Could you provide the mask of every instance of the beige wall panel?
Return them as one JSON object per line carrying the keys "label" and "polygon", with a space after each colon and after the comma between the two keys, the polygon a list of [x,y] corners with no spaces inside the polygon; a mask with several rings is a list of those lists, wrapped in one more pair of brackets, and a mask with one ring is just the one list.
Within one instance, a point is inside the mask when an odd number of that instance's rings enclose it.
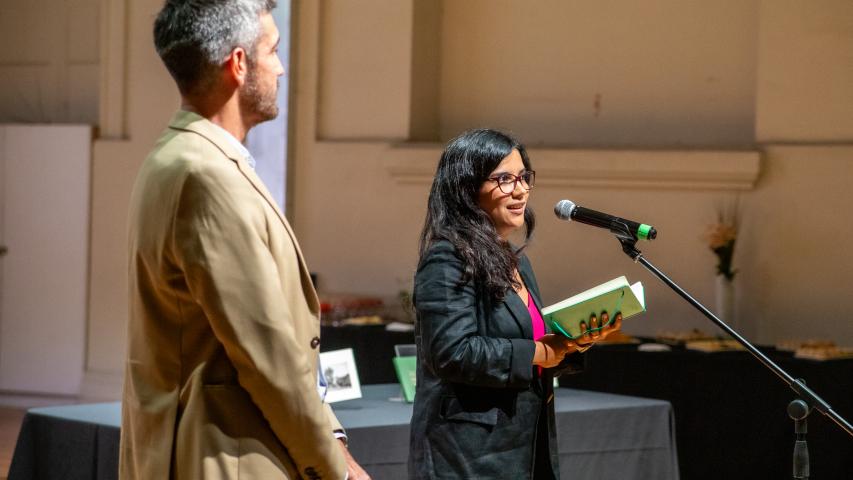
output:
{"label": "beige wall panel", "polygon": [[93,201],[92,248],[90,289],[89,349],[86,368],[91,372],[119,373],[123,371],[127,317],[127,243],[126,228],[129,197],[138,169],[157,137],[180,104],[174,83],[154,51],[151,35],[152,22],[162,3],[158,0],[133,1],[128,6],[129,31],[127,48],[128,54],[127,116],[130,128],[130,141],[96,141],[93,168]]}
{"label": "beige wall panel", "polygon": [[409,131],[409,113],[413,8],[411,0],[374,0],[364,1],[342,0],[322,2],[321,7],[322,20],[318,111],[318,137],[325,139],[407,139]]}
{"label": "beige wall panel", "polygon": [[853,42],[853,3],[849,0],[823,0],[808,2],[792,0],[764,0],[761,9],[760,41],[756,130],[758,139],[765,142],[853,142]]}
{"label": "beige wall panel", "polygon": [[67,70],[66,96],[67,100],[67,121],[94,125],[98,124],[99,106],[99,92],[100,68],[98,64],[82,65],[68,65]]}
{"label": "beige wall panel", "polygon": [[[28,47],[32,34],[30,26],[33,22],[33,15],[31,10],[19,4],[2,4],[0,8],[0,42],[7,47],[0,50],[0,62],[6,63],[27,61],[31,62],[38,61],[38,57]],[[41,61],[47,61],[47,58],[41,58]]]}
{"label": "beige wall panel", "polygon": [[98,33],[100,28],[99,23],[100,6],[98,1],[86,0],[68,0],[68,26],[67,30],[68,34],[67,40],[68,60],[75,63],[98,63],[100,55]]}
{"label": "beige wall panel", "polygon": [[[128,9],[130,21],[130,33],[128,37],[127,86],[129,128],[134,144],[145,145],[149,149],[167,124],[173,114],[180,106],[180,97],[173,81],[155,51],[152,37],[153,21],[162,5],[162,1],[155,0],[129,2]],[[128,174],[135,177],[136,169]],[[139,165],[144,158],[138,158]]]}
{"label": "beige wall panel", "polygon": [[758,1],[731,0],[719,2],[660,0],[649,2],[596,2],[553,0],[531,3],[508,0],[474,0],[462,2],[444,1],[441,79],[441,137],[447,139],[466,129],[486,125],[512,130],[529,144],[616,146],[706,145],[747,145],[753,142]]}
{"label": "beige wall panel", "polygon": [[87,337],[88,341],[87,369],[100,372],[122,372],[125,352],[128,305],[127,280],[127,253],[126,228],[129,199],[135,175],[150,146],[123,142],[100,141],[95,143],[93,169],[92,224],[90,277],[90,307]]}
{"label": "beige wall panel", "polygon": [[410,122],[409,141],[436,141],[439,137],[440,63],[441,28],[442,16],[442,3],[432,0],[413,0],[413,25],[411,55]]}
{"label": "beige wall panel", "polygon": [[99,63],[98,34],[98,14],[99,4],[97,0],[10,0],[0,7],[0,41],[5,47],[0,53],[0,85],[3,91],[0,96],[4,101],[0,102],[0,121],[12,121],[54,123],[79,122],[95,125],[98,121],[98,78],[91,72],[97,72]]}
{"label": "beige wall panel", "polygon": [[0,122],[29,123],[45,122],[53,116],[53,109],[56,105],[55,82],[51,76],[54,70],[48,66],[16,66],[0,65]]}
{"label": "beige wall panel", "polygon": [[398,186],[384,167],[384,162],[396,152],[389,144],[335,142],[316,144],[312,161],[300,164],[302,185],[305,196],[298,206],[300,220],[296,232],[310,269],[319,273],[319,288],[326,292],[353,292],[392,296],[401,289],[411,289],[411,281],[417,257],[417,246],[429,185]]}
{"label": "beige wall panel", "polygon": [[853,175],[853,146],[823,147],[770,147],[767,151],[764,177],[753,194],[745,198],[746,202],[742,245],[736,262],[743,272],[738,280],[740,315],[758,320],[761,339],[768,341],[797,338],[817,338],[832,339],[844,345],[853,346],[853,325],[847,313],[853,308],[853,299],[849,291],[853,281],[853,256],[849,255],[848,240],[853,237],[853,224],[849,220],[853,197],[849,182]]}
{"label": "beige wall panel", "polygon": [[6,0],[0,7],[0,40],[4,46],[0,53],[0,63],[17,62],[48,62],[54,60],[59,52],[58,49],[64,47],[63,38],[59,37],[64,31],[63,26],[64,0]]}

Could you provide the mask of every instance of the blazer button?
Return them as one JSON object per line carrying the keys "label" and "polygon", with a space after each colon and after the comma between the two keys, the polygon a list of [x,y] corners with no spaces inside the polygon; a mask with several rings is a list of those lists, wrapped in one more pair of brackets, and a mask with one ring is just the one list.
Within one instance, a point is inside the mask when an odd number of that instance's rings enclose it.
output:
{"label": "blazer button", "polygon": [[310,345],[312,349],[316,349],[320,344],[320,338],[315,336],[315,337],[311,339]]}

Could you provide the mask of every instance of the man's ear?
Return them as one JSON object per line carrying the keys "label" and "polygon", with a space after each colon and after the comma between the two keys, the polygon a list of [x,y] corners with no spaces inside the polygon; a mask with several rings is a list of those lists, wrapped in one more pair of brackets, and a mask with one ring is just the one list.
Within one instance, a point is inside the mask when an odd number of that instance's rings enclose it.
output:
{"label": "man's ear", "polygon": [[231,51],[225,63],[226,71],[228,75],[238,86],[242,86],[245,82],[248,74],[248,60],[246,51],[242,47],[238,47]]}

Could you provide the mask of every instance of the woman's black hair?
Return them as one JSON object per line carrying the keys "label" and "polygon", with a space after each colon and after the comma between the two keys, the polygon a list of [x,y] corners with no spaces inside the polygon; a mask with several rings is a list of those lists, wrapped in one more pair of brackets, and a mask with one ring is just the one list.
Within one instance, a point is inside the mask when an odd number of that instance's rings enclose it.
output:
{"label": "woman's black hair", "polygon": [[514,138],[504,133],[489,129],[477,129],[465,132],[449,142],[440,159],[429,196],[426,216],[420,242],[419,254],[421,259],[432,244],[440,240],[446,240],[453,244],[464,265],[460,286],[472,281],[477,292],[493,302],[502,301],[510,287],[520,287],[514,275],[520,253],[532,235],[535,223],[534,215],[529,206],[525,207],[525,244],[515,251],[510,243],[499,235],[489,215],[479,207],[478,200],[481,187],[491,173],[514,149],[518,151],[527,170],[532,170],[525,147]]}

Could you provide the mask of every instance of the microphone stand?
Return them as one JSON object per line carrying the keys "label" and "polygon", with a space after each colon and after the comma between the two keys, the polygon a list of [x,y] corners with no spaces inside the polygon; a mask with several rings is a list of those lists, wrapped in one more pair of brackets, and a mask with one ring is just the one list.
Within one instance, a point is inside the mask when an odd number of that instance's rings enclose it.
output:
{"label": "microphone stand", "polygon": [[624,223],[614,222],[609,227],[621,244],[623,250],[634,262],[642,265],[729,335],[742,345],[760,362],[774,373],[792,389],[799,398],[792,403],[800,402],[806,405],[797,404],[798,408],[789,406],[789,414],[795,422],[795,432],[797,436],[794,455],[794,478],[808,478],[808,456],[805,440],[805,418],[812,408],[816,409],[853,437],[853,425],[833,410],[831,406],[816,393],[807,387],[804,381],[794,378],[733,329],[726,324],[648,261],[636,247],[637,238]]}

